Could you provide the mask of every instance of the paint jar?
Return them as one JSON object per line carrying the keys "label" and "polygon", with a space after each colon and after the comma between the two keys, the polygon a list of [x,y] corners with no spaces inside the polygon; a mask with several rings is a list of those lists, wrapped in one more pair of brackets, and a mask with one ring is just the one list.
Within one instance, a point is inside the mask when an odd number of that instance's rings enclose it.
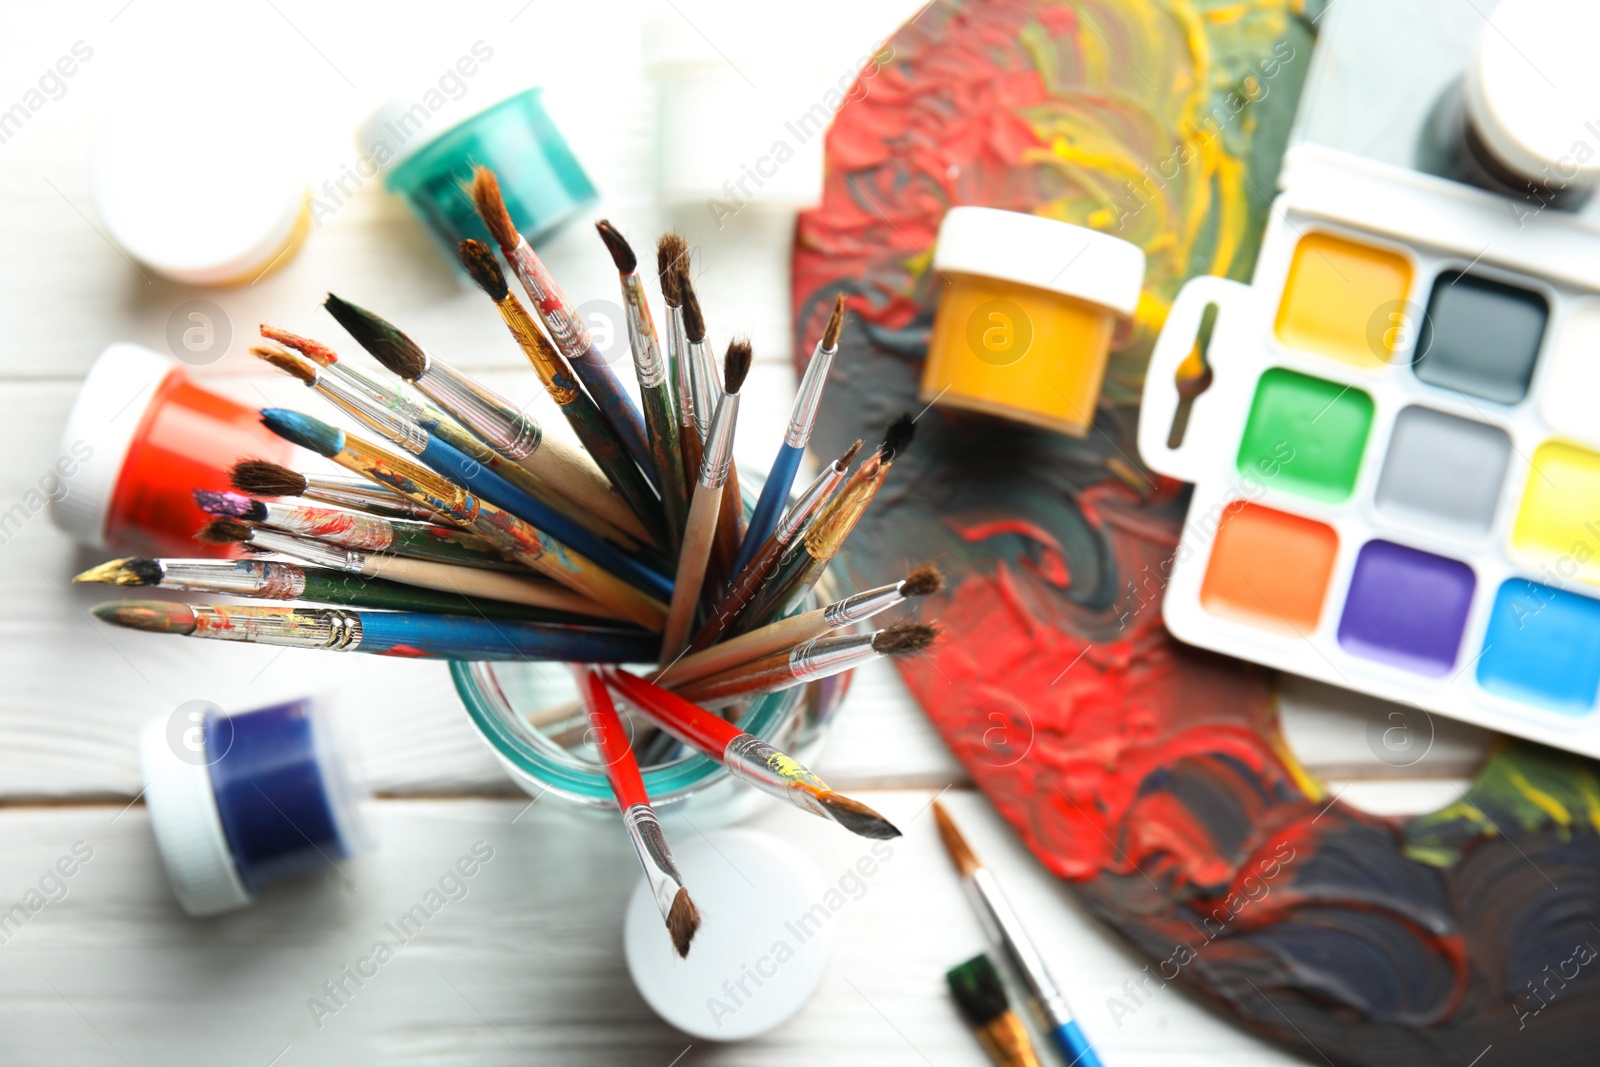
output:
{"label": "paint jar", "polygon": [[543,106],[541,89],[527,89],[452,122],[430,115],[413,100],[394,99],[369,116],[356,134],[364,166],[376,166],[383,175],[386,189],[405,198],[452,264],[457,264],[457,245],[467,237],[494,244],[463,188],[469,186],[475,166],[482,165],[494,170],[508,211],[518,230],[533,246],[597,202],[597,192]]}
{"label": "paint jar", "polygon": [[198,544],[193,536],[209,520],[191,498],[193,488],[226,488],[229,468],[238,458],[253,457],[289,464],[295,450],[260,425],[257,411],[199,386],[175,361],[138,345],[119,343],[109,345],[92,366],[69,413],[59,447],[60,495],[51,497],[52,522],[83,545],[131,554],[159,556],[231,555],[229,547]]}
{"label": "paint jar", "polygon": [[1545,207],[1574,210],[1588,200],[1600,182],[1600,67],[1593,62],[1593,42],[1600,37],[1600,8],[1587,0],[1505,0],[1491,13],[1460,79],[1438,102],[1425,130],[1420,162],[1430,171]]}
{"label": "paint jar", "polygon": [[294,152],[277,151],[269,164],[260,160],[261,145],[294,145],[281,116],[263,106],[241,115],[237,99],[211,99],[189,87],[179,99],[157,96],[119,107],[99,131],[92,155],[90,181],[95,206],[107,233],[134,261],[174,281],[203,287],[252,284],[291,259],[313,227],[306,178],[293,164]]}
{"label": "paint jar", "polygon": [[366,849],[366,837],[359,818],[355,794],[326,717],[309,698],[229,716],[207,701],[182,704],[170,717],[149,722],[141,732],[140,753],[145,800],[169,882],[183,909],[200,918],[252,904],[269,884],[327,867]]}
{"label": "paint jar", "polygon": [[946,282],[932,332],[921,384],[921,401],[994,415],[1081,438],[1090,431],[1109,353],[1120,327],[1136,310],[1146,266],[1142,250],[1129,242],[1082,227],[1026,214],[981,207],[954,207],[947,212],[940,228],[932,267]]}
{"label": "paint jar", "polygon": [[780,217],[820,202],[824,180],[823,141],[834,115],[847,99],[859,99],[873,89],[873,77],[892,54],[886,47],[843,43],[841,39],[865,40],[865,35],[837,33],[840,24],[862,29],[863,12],[836,2],[766,10],[758,23],[749,18],[749,7],[734,0],[719,0],[696,9],[696,23],[707,19],[717,27],[714,44],[679,12],[667,11],[647,22],[642,41],[644,69],[656,87],[656,193],[663,206],[707,212],[703,219],[719,230],[744,211]]}
{"label": "paint jar", "polygon": [[[588,718],[579,703],[572,673],[549,663],[452,662],[449,669],[471,720],[513,780],[533,797],[552,795],[568,801],[571,808],[609,819],[617,815],[616,803],[589,736]],[[661,762],[649,762],[650,747],[641,741],[638,752],[647,793],[664,822],[680,824],[685,831],[740,821],[771,800],[731,778],[720,765],[698,753],[674,753]],[[851,678],[848,672],[756,698],[738,720],[740,728],[771,743],[807,765],[820,753]],[[821,606],[834,598],[835,590],[826,574],[797,612]],[[755,499],[746,493],[747,513]],[[642,673],[654,664],[633,668]]]}

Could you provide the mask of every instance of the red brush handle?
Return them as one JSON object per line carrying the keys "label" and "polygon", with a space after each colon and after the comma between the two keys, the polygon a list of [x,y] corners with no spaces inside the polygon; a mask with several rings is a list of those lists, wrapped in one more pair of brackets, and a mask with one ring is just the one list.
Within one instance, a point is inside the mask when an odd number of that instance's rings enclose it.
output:
{"label": "red brush handle", "polygon": [[672,735],[721,763],[727,744],[744,733],[733,724],[687,700],[642,678],[611,668],[606,673],[607,681],[643,713]]}
{"label": "red brush handle", "polygon": [[648,803],[648,796],[640,770],[629,739],[600,673],[591,667],[580,680],[580,689],[609,783],[621,809],[625,810],[635,805]]}

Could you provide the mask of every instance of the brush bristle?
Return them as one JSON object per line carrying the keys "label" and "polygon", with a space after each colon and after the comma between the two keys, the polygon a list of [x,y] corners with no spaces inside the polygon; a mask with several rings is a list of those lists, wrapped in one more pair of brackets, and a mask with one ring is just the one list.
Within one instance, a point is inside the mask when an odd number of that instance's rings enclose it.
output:
{"label": "brush bristle", "polygon": [[99,620],[127,628],[163,634],[188,634],[194,631],[194,614],[188,605],[165,601],[122,600],[94,606],[91,611]]}
{"label": "brush bristle", "polygon": [[163,569],[159,560],[137,557],[112,560],[78,574],[71,580],[75,583],[91,583],[124,586],[147,586],[159,584],[163,576]]}
{"label": "brush bristle", "polygon": [[833,350],[837,348],[844,320],[845,298],[842,293],[837,295],[833,310],[824,332],[821,346],[826,350]]}
{"label": "brush bristle", "polygon": [[596,229],[612,257],[619,274],[626,275],[635,273],[637,269],[637,257],[627,241],[608,220],[601,219],[596,224]]}
{"label": "brush bristle", "polygon": [[506,208],[495,174],[488,167],[478,166],[473,173],[471,195],[476,209],[497,245],[504,249],[514,248],[520,242],[520,236]]}
{"label": "brush bristle", "polygon": [[724,387],[726,392],[732,394],[739,393],[748,375],[753,359],[753,349],[748,339],[737,339],[729,343],[724,362]]}
{"label": "brush bristle", "polygon": [[963,836],[941,804],[935,799],[932,807],[941,841],[961,876],[966,878],[979,869],[981,865]]}
{"label": "brush bristle", "polygon": [[1008,998],[1000,976],[988,956],[982,954],[948,971],[946,975],[947,982],[960,1012],[974,1030],[982,1030],[1010,1010]]}
{"label": "brush bristle", "polygon": [[689,263],[687,255],[680,263],[676,272],[675,284],[681,297],[683,310],[686,339],[692,343],[702,343],[706,336],[705,321],[689,273]]}
{"label": "brush bristle", "polygon": [[279,497],[293,497],[302,495],[308,489],[308,482],[304,475],[291,469],[272,462],[258,459],[244,459],[235,463],[229,472],[229,482],[236,491],[256,496]]}
{"label": "brush bristle", "polygon": [[267,408],[260,411],[260,422],[278,436],[325,457],[333,457],[343,448],[344,432],[304,413],[287,409]]}
{"label": "brush bristle", "polygon": [[383,319],[330,293],[323,305],[353,338],[388,370],[409,381],[421,376],[427,368],[427,357],[423,350],[395,326]]}
{"label": "brush bristle", "polygon": [[865,804],[831,790],[823,790],[815,795],[831,819],[854,834],[876,840],[886,840],[901,837],[901,832],[890,822]]}
{"label": "brush bristle", "polygon": [[202,511],[219,518],[229,518],[255,522],[265,521],[267,508],[263,503],[236,492],[222,492],[196,488],[192,492],[193,498]]}
{"label": "brush bristle", "polygon": [[322,343],[263,323],[259,328],[260,335],[298,352],[322,367],[326,367],[338,362],[338,356],[332,349]]}
{"label": "brush bristle", "polygon": [[470,238],[459,242],[458,253],[461,264],[479,287],[497,303],[504,301],[509,294],[508,284],[492,249],[482,242]]}
{"label": "brush bristle", "polygon": [[888,427],[880,452],[886,462],[894,460],[913,440],[915,433],[915,421],[908,413],[904,413]]}
{"label": "brush bristle", "polygon": [[864,446],[863,439],[856,439],[850,447],[844,452],[836,463],[836,468],[842,470],[848,467],[849,465]]}
{"label": "brush bristle", "polygon": [[874,651],[882,655],[891,656],[920,651],[929,646],[940,635],[940,628],[932,624],[913,623],[888,627],[875,634],[872,643]]}
{"label": "brush bristle", "polygon": [[297,357],[284,350],[265,346],[252,346],[250,350],[252,354],[309,386],[315,384],[317,377],[317,371],[308,361]]}
{"label": "brush bristle", "polygon": [[944,586],[944,578],[938,568],[931,563],[926,563],[913,570],[901,583],[901,594],[907,597],[922,597],[940,592]]}
{"label": "brush bristle", "polygon": [[678,283],[677,263],[687,262],[688,254],[687,242],[679,233],[669,231],[659,239],[657,251],[657,264],[659,281],[665,303],[672,308],[681,307],[683,302]]}
{"label": "brush bristle", "polygon": [[237,520],[225,518],[217,518],[210,521],[195,534],[195,540],[202,543],[215,545],[246,543],[252,538],[253,532],[251,527]]}
{"label": "brush bristle", "polygon": [[666,921],[674,949],[680,958],[686,958],[691,942],[701,923],[701,918],[697,907],[684,887],[680,887],[675,896]]}

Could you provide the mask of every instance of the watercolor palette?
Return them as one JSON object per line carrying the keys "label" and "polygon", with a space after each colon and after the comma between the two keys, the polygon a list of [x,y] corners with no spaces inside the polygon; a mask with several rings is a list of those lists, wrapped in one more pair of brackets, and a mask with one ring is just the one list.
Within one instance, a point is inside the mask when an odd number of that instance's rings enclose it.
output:
{"label": "watercolor palette", "polygon": [[[1292,149],[1251,285],[1199,276],[1181,290],[1153,353],[1144,391],[1138,444],[1150,469],[1196,486],[1180,543],[1166,573],[1132,579],[1138,588],[1162,587],[1167,628],[1189,643],[1583,753],[1600,757],[1600,229],[1569,215],[1526,207],[1466,186],[1315,147]],[[1213,380],[1182,419],[1176,375],[1201,338]]]}

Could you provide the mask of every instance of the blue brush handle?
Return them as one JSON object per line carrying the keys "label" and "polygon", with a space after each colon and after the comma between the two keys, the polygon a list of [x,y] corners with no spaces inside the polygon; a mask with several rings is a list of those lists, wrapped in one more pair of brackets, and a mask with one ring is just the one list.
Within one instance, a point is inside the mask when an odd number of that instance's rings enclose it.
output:
{"label": "blue brush handle", "polygon": [[1050,1032],[1050,1040],[1069,1067],[1104,1067],[1075,1020],[1069,1020]]}
{"label": "blue brush handle", "polygon": [[749,522],[747,532],[740,546],[730,577],[737,577],[752,560],[755,554],[775,530],[788,499],[803,455],[803,449],[784,443],[778,451]]}
{"label": "blue brush handle", "polygon": [[672,593],[671,581],[554,509],[534,498],[483,465],[435,436],[429,435],[428,444],[417,458],[434,471],[549,535],[618,577],[661,600],[670,601]]}
{"label": "blue brush handle", "polygon": [[582,629],[559,625],[413,612],[360,612],[362,634],[359,651],[374,653],[465,660],[544,660],[601,663],[652,662],[659,654],[659,637],[649,634]]}
{"label": "blue brush handle", "polygon": [[592,343],[582,358],[571,360],[570,364],[604,417],[617,432],[626,450],[650,483],[658,490],[642,413]]}

